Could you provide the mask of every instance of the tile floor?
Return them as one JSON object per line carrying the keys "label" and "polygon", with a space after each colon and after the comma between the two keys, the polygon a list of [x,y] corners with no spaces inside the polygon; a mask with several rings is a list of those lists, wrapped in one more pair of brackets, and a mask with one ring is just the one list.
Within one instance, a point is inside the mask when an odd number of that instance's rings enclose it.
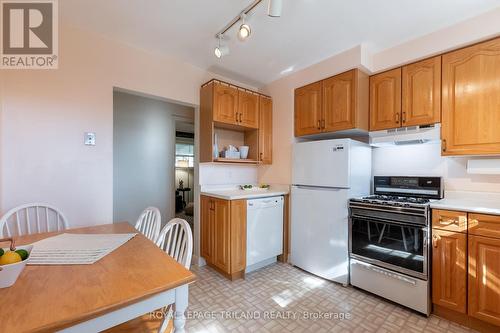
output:
{"label": "tile floor", "polygon": [[[192,267],[199,279],[190,288],[190,297],[186,329],[188,333],[245,332],[352,332],[451,332],[456,333],[473,331],[448,321],[434,316],[428,318],[372,295],[350,287],[346,288],[313,276],[303,271],[286,264],[276,264],[246,275],[246,279],[232,282],[225,279],[208,267]],[[310,318],[322,313],[324,318]]]}

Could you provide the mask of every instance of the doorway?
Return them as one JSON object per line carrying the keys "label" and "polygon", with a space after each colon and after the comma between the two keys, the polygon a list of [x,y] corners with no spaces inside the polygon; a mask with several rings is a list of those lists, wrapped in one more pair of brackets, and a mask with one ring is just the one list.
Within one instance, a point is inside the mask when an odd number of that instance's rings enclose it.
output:
{"label": "doorway", "polygon": [[175,177],[176,181],[175,198],[175,205],[176,217],[186,220],[190,225],[193,230],[194,226],[194,177],[195,155],[195,150],[194,123],[182,122],[176,122],[176,140],[175,163]]}
{"label": "doorway", "polygon": [[114,124],[113,139],[113,192],[113,217],[115,222],[127,221],[133,226],[143,210],[148,207],[153,206],[160,210],[162,219],[162,226],[176,216],[175,207],[175,191],[178,183],[176,179],[176,134],[177,122],[194,124],[194,108],[149,96],[116,90],[113,94],[113,120]]}

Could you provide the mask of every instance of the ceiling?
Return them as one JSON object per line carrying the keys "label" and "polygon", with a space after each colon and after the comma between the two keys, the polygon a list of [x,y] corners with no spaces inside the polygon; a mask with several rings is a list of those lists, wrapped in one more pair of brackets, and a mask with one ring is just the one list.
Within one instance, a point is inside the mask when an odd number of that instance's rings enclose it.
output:
{"label": "ceiling", "polygon": [[248,22],[252,28],[252,36],[247,42],[241,42],[236,39],[236,26],[227,34],[230,54],[220,59],[214,58],[213,51],[216,44],[215,34],[253,0],[65,0],[59,2],[62,22],[93,31],[124,43],[156,53],[168,54],[201,68],[256,86],[262,85],[365,42],[374,51],[387,48],[454,24],[500,6],[500,0],[319,0],[283,0],[282,18],[270,18],[266,14],[268,0],[264,0],[249,17]]}

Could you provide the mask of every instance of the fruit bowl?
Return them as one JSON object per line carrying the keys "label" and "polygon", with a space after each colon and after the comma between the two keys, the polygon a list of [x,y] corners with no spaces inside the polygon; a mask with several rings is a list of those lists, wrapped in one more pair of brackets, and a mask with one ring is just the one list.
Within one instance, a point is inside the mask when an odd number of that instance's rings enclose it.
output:
{"label": "fruit bowl", "polygon": [[21,246],[14,248],[14,242],[10,239],[2,239],[1,242],[5,242],[10,241],[11,245],[10,249],[8,248],[3,248],[4,252],[15,249],[16,250],[20,250],[22,249],[28,251],[28,257],[24,260],[15,263],[4,265],[0,265],[0,289],[9,287],[13,285],[23,270],[30,259],[30,255],[34,245],[29,245]]}

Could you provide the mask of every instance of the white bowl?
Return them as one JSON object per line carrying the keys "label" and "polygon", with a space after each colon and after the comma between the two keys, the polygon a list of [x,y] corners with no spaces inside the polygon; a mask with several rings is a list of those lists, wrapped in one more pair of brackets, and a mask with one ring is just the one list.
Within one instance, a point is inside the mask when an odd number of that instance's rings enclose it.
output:
{"label": "white bowl", "polygon": [[[27,259],[17,263],[6,265],[0,266],[0,289],[9,287],[13,285],[25,267],[27,263],[30,259],[29,255]],[[26,245],[24,246],[17,246],[15,250],[23,249],[27,251],[30,256],[34,245]],[[10,250],[9,248],[4,248],[5,253]]]}

